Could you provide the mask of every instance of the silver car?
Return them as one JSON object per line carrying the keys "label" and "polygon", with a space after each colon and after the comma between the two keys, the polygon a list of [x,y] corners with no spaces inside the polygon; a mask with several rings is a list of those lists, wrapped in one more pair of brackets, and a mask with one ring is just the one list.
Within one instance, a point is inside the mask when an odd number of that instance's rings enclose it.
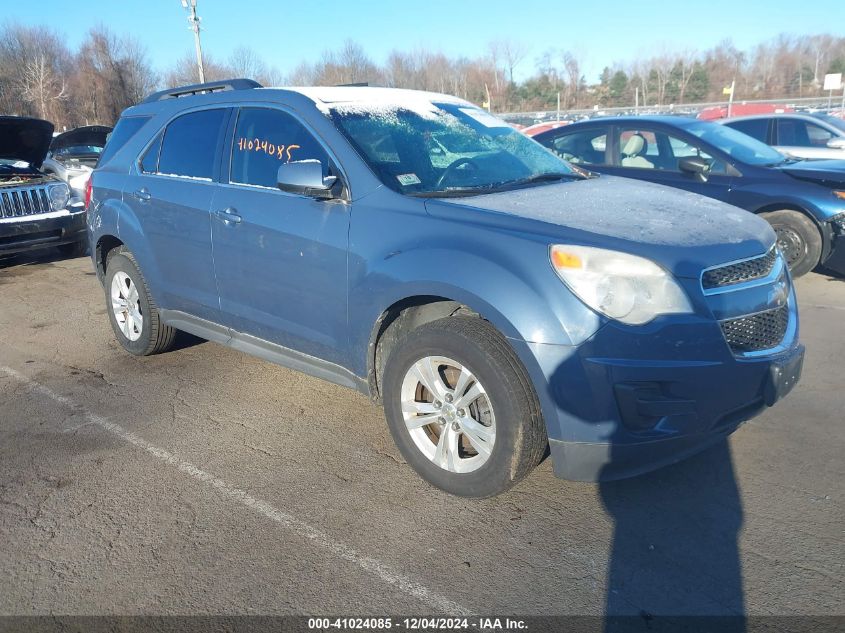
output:
{"label": "silver car", "polygon": [[84,188],[113,128],[107,126],[93,125],[77,128],[57,135],[52,140],[47,158],[43,161],[42,172],[56,176],[68,184],[75,199],[81,201],[84,197]]}
{"label": "silver car", "polygon": [[845,120],[823,113],[812,114],[777,114],[736,117],[724,120],[719,122],[774,147],[785,154],[804,159],[845,159]]}

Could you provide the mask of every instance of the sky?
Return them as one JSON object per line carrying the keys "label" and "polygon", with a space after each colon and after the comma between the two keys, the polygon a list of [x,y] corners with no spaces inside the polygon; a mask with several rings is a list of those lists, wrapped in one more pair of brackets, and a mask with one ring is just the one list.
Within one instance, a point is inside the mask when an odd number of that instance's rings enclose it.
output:
{"label": "sky", "polygon": [[[794,0],[607,0],[580,2],[473,0],[328,0],[292,2],[288,0],[198,0],[204,50],[216,59],[225,60],[234,49],[245,46],[253,49],[269,64],[286,74],[302,61],[317,61],[324,50],[339,47],[346,38],[359,42],[376,63],[383,63],[392,49],[411,50],[419,47],[456,56],[476,57],[487,52],[490,40],[509,39],[529,47],[529,52],[514,73],[518,80],[534,74],[536,58],[548,48],[573,50],[580,56],[588,82],[596,82],[603,67],[669,49],[706,49],[729,37],[742,50],[780,33],[845,35],[845,0],[813,0],[810,11]],[[193,48],[193,39],[180,0],[112,0],[7,2],[2,19],[31,25],[44,24],[64,34],[69,45],[75,49],[91,26],[100,22],[117,33],[131,33],[146,46],[150,61],[161,72]]]}

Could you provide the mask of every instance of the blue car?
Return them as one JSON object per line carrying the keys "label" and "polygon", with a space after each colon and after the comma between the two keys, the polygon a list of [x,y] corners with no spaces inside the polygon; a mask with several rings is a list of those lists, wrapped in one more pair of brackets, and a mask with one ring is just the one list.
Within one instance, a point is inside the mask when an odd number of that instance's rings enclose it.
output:
{"label": "blue car", "polygon": [[[771,227],[758,217],[706,197],[620,178],[596,177],[569,164],[478,107],[446,95],[376,88],[263,89],[246,79],[162,91],[122,113],[88,189],[88,227],[94,265],[103,285],[108,317],[118,342],[132,355],[166,352],[182,330],[356,390],[383,404],[389,429],[407,462],[427,481],[453,494],[478,497],[498,494],[521,479],[550,451],[558,476],[587,480],[627,477],[675,462],[720,440],[789,392],[800,377],[803,355],[792,281]],[[361,421],[349,419],[350,434]]]}
{"label": "blue car", "polygon": [[779,246],[788,261],[793,276],[798,277],[821,265],[836,273],[845,274],[845,160],[800,161],[786,157],[767,145],[725,125],[681,117],[642,116],[638,117],[597,118],[539,134],[533,138],[568,160],[597,172],[661,184],[708,196],[753,212],[768,220],[777,233]]}

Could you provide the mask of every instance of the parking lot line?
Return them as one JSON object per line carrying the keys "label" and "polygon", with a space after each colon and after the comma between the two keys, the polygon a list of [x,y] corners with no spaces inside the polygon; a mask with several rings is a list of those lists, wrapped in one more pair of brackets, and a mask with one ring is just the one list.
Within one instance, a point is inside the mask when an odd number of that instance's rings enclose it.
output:
{"label": "parking lot line", "polygon": [[352,563],[386,583],[417,599],[441,613],[456,616],[469,616],[474,614],[471,610],[435,592],[416,581],[392,569],[382,562],[359,552],[350,546],[334,539],[326,533],[264,501],[259,499],[188,462],[182,460],[171,452],[156,446],[118,424],[86,410],[69,398],[54,391],[10,367],[0,365],[0,371],[61,405],[83,414],[90,423],[155,457],[159,460],[176,468],[185,474],[215,489],[225,497],[235,501],[283,526],[299,536],[308,540],[342,559]]}

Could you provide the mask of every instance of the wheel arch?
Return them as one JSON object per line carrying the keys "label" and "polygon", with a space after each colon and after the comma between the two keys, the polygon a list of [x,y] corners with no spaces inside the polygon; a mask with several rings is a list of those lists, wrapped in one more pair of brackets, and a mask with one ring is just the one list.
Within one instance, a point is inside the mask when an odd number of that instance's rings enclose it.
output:
{"label": "wheel arch", "polygon": [[99,237],[95,246],[94,253],[96,272],[98,278],[102,284],[105,279],[106,264],[108,256],[111,251],[124,245],[124,243],[116,236],[109,234],[104,234]]}

